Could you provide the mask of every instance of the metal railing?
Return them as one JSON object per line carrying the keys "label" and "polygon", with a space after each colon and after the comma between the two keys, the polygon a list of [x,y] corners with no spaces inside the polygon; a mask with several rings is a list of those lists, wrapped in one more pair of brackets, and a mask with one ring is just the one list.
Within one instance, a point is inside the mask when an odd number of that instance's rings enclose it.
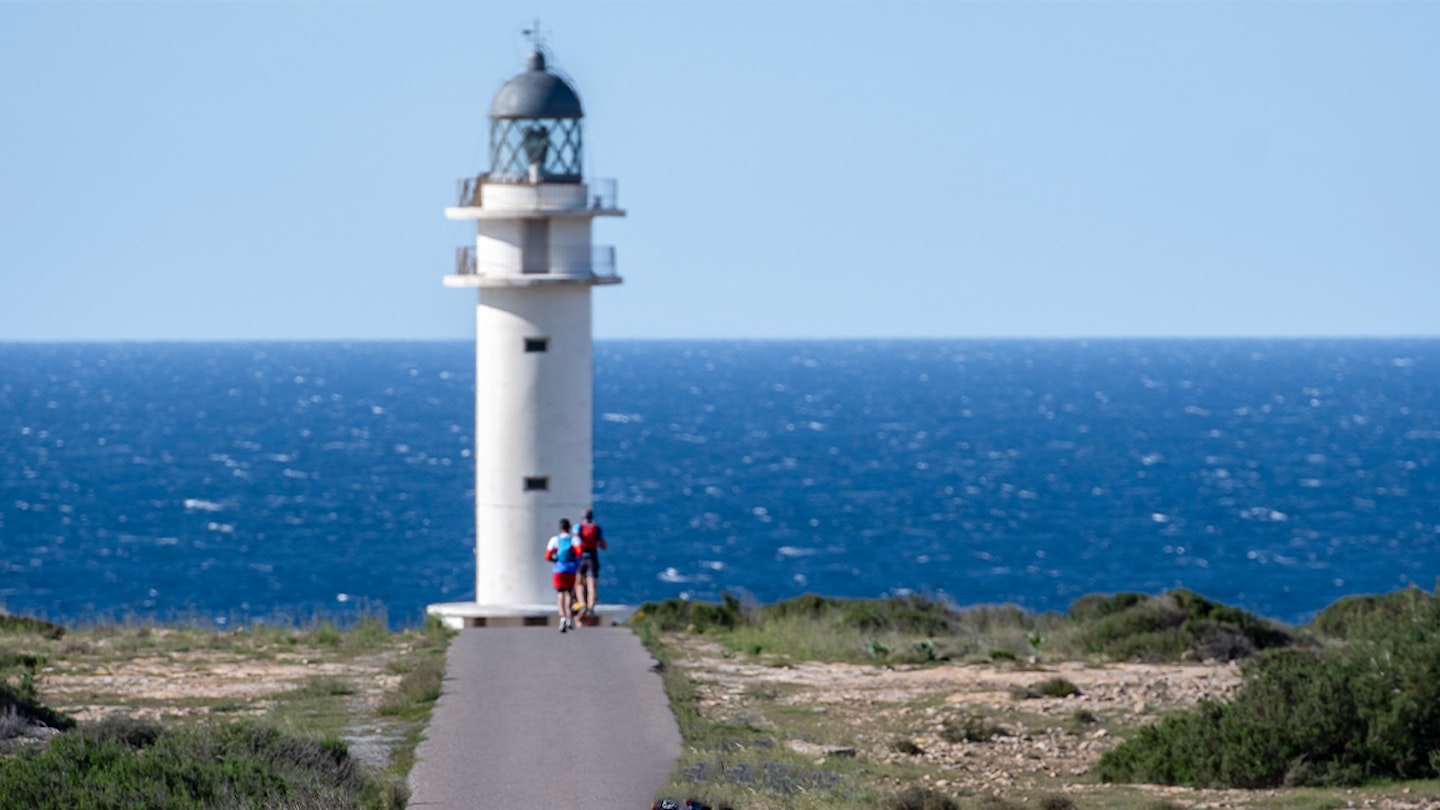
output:
{"label": "metal railing", "polygon": [[592,210],[618,210],[618,180],[611,178],[594,178],[588,181],[588,190],[590,199],[589,206]]}
{"label": "metal railing", "polygon": [[457,207],[480,207],[482,203],[482,184],[486,182],[487,174],[483,173],[474,177],[462,178],[458,183]]}
{"label": "metal railing", "polygon": [[615,246],[603,245],[592,245],[587,250],[583,248],[551,248],[546,269],[536,272],[520,272],[519,257],[512,261],[490,260],[482,262],[477,259],[475,245],[457,247],[455,263],[455,275],[466,276],[533,276],[552,275],[560,277],[584,277],[611,278],[617,275],[616,252]]}
{"label": "metal railing", "polygon": [[[618,181],[612,178],[593,178],[587,181],[588,198],[582,206],[577,206],[570,200],[571,189],[564,187],[569,184],[544,184],[514,183],[509,185],[532,186],[535,191],[532,210],[573,210],[578,207],[596,211],[618,211]],[[483,185],[492,182],[488,173],[482,173],[474,177],[463,178],[457,182],[457,207],[483,207]]]}
{"label": "metal railing", "polygon": [[476,275],[477,271],[475,248],[474,246],[464,246],[456,248],[455,265],[455,275],[463,276]]}

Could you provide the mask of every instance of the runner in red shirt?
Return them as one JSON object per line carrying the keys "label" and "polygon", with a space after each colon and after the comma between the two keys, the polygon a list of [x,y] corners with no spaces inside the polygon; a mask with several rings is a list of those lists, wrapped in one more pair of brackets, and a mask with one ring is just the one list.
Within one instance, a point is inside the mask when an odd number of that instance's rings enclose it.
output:
{"label": "runner in red shirt", "polygon": [[581,605],[580,622],[591,625],[596,621],[594,610],[597,600],[597,581],[600,569],[598,550],[609,550],[600,525],[594,522],[594,510],[586,510],[583,521],[577,529],[582,549],[577,575],[576,589]]}

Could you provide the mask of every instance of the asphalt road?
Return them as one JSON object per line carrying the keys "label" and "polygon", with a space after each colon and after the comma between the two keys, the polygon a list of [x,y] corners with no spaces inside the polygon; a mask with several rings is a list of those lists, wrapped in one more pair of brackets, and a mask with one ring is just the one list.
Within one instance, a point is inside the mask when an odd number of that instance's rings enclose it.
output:
{"label": "asphalt road", "polygon": [[408,780],[412,793],[408,807],[429,810],[550,810],[648,810],[657,791],[664,785],[680,752],[680,736],[653,662],[631,630],[615,627],[586,627],[562,635],[554,627],[467,628],[449,646],[444,684]]}

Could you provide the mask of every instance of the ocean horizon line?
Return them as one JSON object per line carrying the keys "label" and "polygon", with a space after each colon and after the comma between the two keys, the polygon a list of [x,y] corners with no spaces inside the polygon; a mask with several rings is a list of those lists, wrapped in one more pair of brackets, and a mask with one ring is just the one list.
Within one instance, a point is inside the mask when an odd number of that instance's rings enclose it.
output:
{"label": "ocean horizon line", "polygon": [[[594,344],[635,343],[711,343],[715,344],[918,343],[963,342],[990,343],[1064,343],[1068,344],[1142,342],[1200,343],[1273,342],[1279,343],[1396,342],[1426,342],[1440,340],[1439,333],[1432,335],[1397,334],[1393,335],[1112,335],[1088,336],[950,336],[746,337],[595,337]],[[241,338],[0,338],[0,347],[42,345],[152,345],[351,344],[429,344],[474,343],[474,337],[373,337],[355,338],[333,337],[245,337]]]}

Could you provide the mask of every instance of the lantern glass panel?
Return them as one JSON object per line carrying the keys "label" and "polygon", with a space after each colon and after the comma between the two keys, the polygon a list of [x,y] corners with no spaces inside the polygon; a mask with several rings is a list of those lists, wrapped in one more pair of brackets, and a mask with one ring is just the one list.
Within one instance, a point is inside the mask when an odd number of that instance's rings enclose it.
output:
{"label": "lantern glass panel", "polygon": [[491,138],[491,168],[489,180],[497,182],[528,182],[531,177],[530,166],[537,165],[539,180],[554,182],[580,182],[582,178],[582,144],[580,119],[492,119]]}

